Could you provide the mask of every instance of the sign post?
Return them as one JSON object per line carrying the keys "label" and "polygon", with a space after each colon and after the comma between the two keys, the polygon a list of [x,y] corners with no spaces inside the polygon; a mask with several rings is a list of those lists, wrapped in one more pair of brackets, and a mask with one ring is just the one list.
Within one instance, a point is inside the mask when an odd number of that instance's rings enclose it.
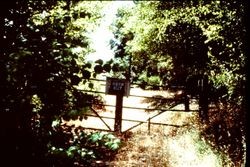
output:
{"label": "sign post", "polygon": [[111,78],[107,78],[106,83],[106,94],[115,95],[116,95],[116,103],[115,116],[114,131],[117,133],[121,133],[122,125],[122,114],[123,100],[123,96],[128,96],[129,94],[130,85],[128,80],[124,79]]}
{"label": "sign post", "polygon": [[118,133],[121,133],[122,127],[122,113],[123,99],[123,95],[118,95],[120,94],[116,95],[116,105],[115,114],[115,118],[114,131]]}

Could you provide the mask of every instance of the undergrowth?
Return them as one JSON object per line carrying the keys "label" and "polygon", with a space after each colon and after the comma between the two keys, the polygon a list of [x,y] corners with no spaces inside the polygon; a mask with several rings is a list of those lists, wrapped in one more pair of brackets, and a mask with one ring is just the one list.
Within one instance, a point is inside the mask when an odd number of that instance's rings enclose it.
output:
{"label": "undergrowth", "polygon": [[[206,131],[209,126],[213,126],[214,122],[212,122],[208,125],[203,124],[199,121],[198,114],[184,114],[179,113],[170,115],[172,122],[183,122],[188,123],[188,126],[178,127],[154,125],[153,124],[149,135],[146,125],[142,126],[129,134],[121,149],[117,152],[115,160],[110,163],[110,166],[135,167],[139,166],[144,167],[184,167],[198,167],[202,166],[207,167],[240,167],[245,163],[240,160],[233,160],[228,149],[222,152],[221,145],[212,144],[213,138],[208,138],[211,137]],[[231,147],[231,145],[227,143],[223,146]],[[241,149],[239,145],[233,147],[236,148]],[[226,138],[222,139],[226,141]]]}

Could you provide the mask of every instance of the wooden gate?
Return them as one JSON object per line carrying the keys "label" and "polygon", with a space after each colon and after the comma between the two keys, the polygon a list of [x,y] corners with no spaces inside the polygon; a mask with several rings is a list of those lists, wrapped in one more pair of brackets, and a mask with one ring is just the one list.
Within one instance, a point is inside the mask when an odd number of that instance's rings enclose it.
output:
{"label": "wooden gate", "polygon": [[[166,99],[168,98],[159,97],[141,96],[133,93],[129,95],[129,97],[142,98],[156,99],[172,101],[171,105],[167,108],[159,108],[155,107],[149,108],[125,106],[124,104],[121,109],[127,109],[131,110],[132,113],[134,111],[132,110],[151,111],[158,111],[158,112],[151,115],[147,118],[143,120],[135,119],[131,119],[121,118],[121,122],[126,122],[124,121],[132,122],[136,125],[134,125],[126,129],[120,129],[121,132],[125,132],[133,129],[143,124],[147,124],[148,129],[148,133],[150,133],[151,126],[152,124],[157,125],[162,125],[169,126],[180,127],[180,125],[176,125],[170,124],[160,123],[152,121],[154,119],[153,118],[157,117],[165,112],[169,111],[170,112],[196,112],[200,111],[198,109],[192,110],[190,110],[190,108],[189,104],[190,98],[186,93],[184,87],[180,87],[179,89],[183,92],[181,97],[177,99],[171,98]],[[105,128],[86,127],[84,127],[88,129],[101,130],[114,132],[118,132],[117,131],[115,124],[115,117],[109,116],[104,116],[100,114],[99,115],[99,111],[97,111],[93,108],[91,108],[92,112],[92,114],[88,114],[85,116],[99,118],[102,123],[104,124]],[[183,110],[178,110],[172,109],[176,106],[180,104],[182,104],[185,106]],[[89,90],[86,92],[105,94],[105,91],[89,91]],[[104,107],[111,107],[115,108],[117,106],[110,104],[103,104]],[[102,82],[106,82],[103,80],[98,80],[98,81]],[[110,124],[110,120],[112,120],[112,125]],[[133,86],[129,89],[133,90]],[[105,86],[105,84],[102,85]],[[82,90],[85,91],[87,90]],[[181,125],[184,126],[186,125]]]}

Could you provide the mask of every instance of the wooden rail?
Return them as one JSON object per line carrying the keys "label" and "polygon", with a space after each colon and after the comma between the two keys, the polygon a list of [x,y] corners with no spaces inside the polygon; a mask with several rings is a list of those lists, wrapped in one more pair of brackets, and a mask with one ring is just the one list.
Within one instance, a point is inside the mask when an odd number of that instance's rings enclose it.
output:
{"label": "wooden rail", "polygon": [[[122,119],[122,121],[124,121],[135,122],[139,124],[137,124],[124,131],[123,132],[123,133],[133,129],[145,123],[149,124],[148,125],[148,134],[150,134],[151,126],[151,124],[158,125],[171,126],[179,128],[180,127],[186,126],[189,124],[179,125],[169,124],[156,122],[152,122],[152,119],[158,116],[167,111],[172,111],[177,112],[175,111],[182,112],[188,112],[184,110],[179,110],[173,109],[171,109],[177,105],[173,105],[166,109],[161,109],[157,111],[161,111],[160,112],[150,117],[146,120],[145,121],[129,119]],[[100,118],[100,119],[105,125],[105,126],[109,129],[104,131],[108,131],[112,132],[112,128],[106,123],[104,119],[110,119],[114,120],[116,118],[112,117],[104,116],[100,116],[96,110],[92,108],[91,109],[95,115],[90,114],[86,114],[86,116],[91,117],[96,117]],[[199,110],[190,110],[192,111],[187,111],[190,112],[195,112]],[[138,109],[138,108],[132,107],[126,107],[129,108],[134,109]],[[98,130],[94,128],[85,128],[88,129],[93,129]],[[146,109],[144,108],[139,108],[140,109]],[[103,129],[98,129],[100,130],[105,130]],[[116,107],[114,106],[112,105],[112,107]],[[155,108],[154,110],[156,110]]]}
{"label": "wooden rail", "polygon": [[[150,120],[153,118],[149,118],[145,121],[136,120],[130,119],[122,119],[122,121],[134,122],[139,123],[135,125],[124,131],[123,132],[123,133],[133,129],[136,127],[137,127],[145,123],[148,123],[148,134],[150,134],[150,124],[158,125],[171,126],[178,128],[181,127],[188,126],[188,124],[181,125],[169,124],[165,123],[153,122]],[[91,117],[96,117],[101,119],[104,124],[105,124],[108,129],[109,130],[105,129],[101,129],[86,127],[86,129],[98,130],[102,130],[106,131],[113,132],[113,131],[107,124],[103,119],[103,118],[106,119],[110,119],[114,120],[116,118],[112,117],[104,116],[87,114],[86,116]]]}
{"label": "wooden rail", "polygon": [[[189,105],[189,97],[185,94],[182,97],[176,98],[168,98],[151,96],[131,95],[128,96],[132,97],[144,98],[153,99],[157,99],[162,100],[162,99],[173,102],[169,107],[170,108],[146,108],[136,107],[124,106],[121,108],[125,108],[135,110],[151,110],[151,111],[155,110],[160,111],[160,112],[150,117],[146,120],[142,121],[140,120],[126,119],[122,119],[122,121],[136,122],[137,124],[131,127],[124,131],[122,132],[125,132],[133,129],[145,123],[149,124],[148,125],[148,134],[150,134],[151,124],[158,125],[171,126],[179,128],[180,127],[186,126],[189,124],[179,125],[169,124],[156,122],[152,122],[152,119],[167,111],[176,112],[197,112],[200,110],[190,110]],[[110,119],[115,120],[115,118],[113,117],[102,116],[98,114],[99,113],[92,108],[91,109],[95,115],[89,114],[85,115],[91,117],[96,117],[100,118],[100,119],[108,129],[109,130],[101,129],[91,128],[87,128],[85,129],[99,130],[110,131],[114,131],[105,121],[104,119]],[[78,89],[81,91],[99,94],[105,94],[105,92],[101,91],[96,91],[90,90]],[[180,110],[174,109],[172,108],[179,104],[184,104],[185,106],[185,110]],[[103,104],[92,104],[95,105],[105,106],[112,107],[116,107],[115,105]],[[173,87],[175,86],[173,86],[169,88],[177,88],[181,90],[186,88],[182,86]],[[89,79],[92,80],[97,81],[106,82],[106,80],[94,79]],[[103,86],[106,84],[102,84]],[[135,84],[133,85],[137,85],[139,84]],[[185,91],[184,89],[184,93],[185,93]]]}

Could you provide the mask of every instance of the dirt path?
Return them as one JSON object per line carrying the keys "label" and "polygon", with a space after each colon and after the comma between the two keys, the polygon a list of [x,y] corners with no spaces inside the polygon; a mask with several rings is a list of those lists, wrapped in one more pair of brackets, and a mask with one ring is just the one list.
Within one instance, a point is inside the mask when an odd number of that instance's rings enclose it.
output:
{"label": "dirt path", "polygon": [[[115,161],[109,162],[105,162],[106,166],[115,167],[135,167],[139,166],[144,167],[191,167],[198,167],[202,166],[207,167],[221,167],[221,161],[220,156],[213,152],[213,150],[208,146],[206,142],[199,138],[199,132],[196,126],[195,117],[196,119],[198,114],[194,112],[172,111],[167,111],[152,119],[151,122],[154,122],[180,126],[181,127],[158,125],[151,125],[150,134],[149,134],[147,123],[145,123],[131,130],[133,134],[124,144],[117,154]],[[123,108],[123,119],[127,119],[141,121],[147,121],[149,117],[151,117],[160,111],[146,112],[143,110]],[[79,121],[72,121],[71,124],[79,125],[84,127],[108,130],[108,127],[98,118],[89,116],[87,120]],[[130,96],[128,97],[124,97],[123,105],[130,107],[137,107],[145,108],[150,107],[149,104],[143,102],[143,98]],[[108,126],[113,130],[114,125],[115,109],[114,107],[107,107],[105,111],[99,111],[98,114],[104,117],[108,117],[111,119],[105,118],[102,118]],[[160,95],[165,97],[169,97],[172,95],[168,92],[152,91],[144,91],[140,89],[132,89],[131,94],[151,97],[155,95]],[[125,131],[139,123],[122,120],[122,131]],[[115,105],[115,96],[107,95],[103,95],[107,105]],[[190,110],[197,110],[199,105],[193,100],[190,105]],[[184,104],[180,104],[172,108],[176,110],[184,110]]]}

